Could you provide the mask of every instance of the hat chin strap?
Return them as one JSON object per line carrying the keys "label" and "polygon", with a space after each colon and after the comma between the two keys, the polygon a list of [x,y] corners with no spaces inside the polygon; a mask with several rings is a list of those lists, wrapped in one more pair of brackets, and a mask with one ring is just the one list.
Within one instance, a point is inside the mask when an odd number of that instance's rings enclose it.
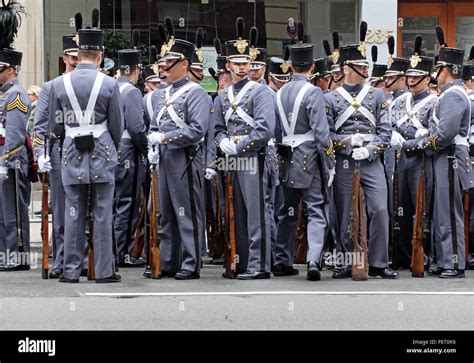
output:
{"label": "hat chin strap", "polygon": [[414,88],[418,86],[426,77],[427,77],[429,76],[426,76],[422,77],[419,81],[412,85],[408,85],[408,82],[407,85],[410,88]]}
{"label": "hat chin strap", "polygon": [[204,75],[200,77],[195,74],[192,69],[193,68],[189,68],[189,72],[197,79],[200,81],[202,81],[204,79]]}
{"label": "hat chin strap", "polygon": [[391,83],[387,84],[386,83],[386,88],[390,88],[394,83],[398,81],[401,76],[402,75],[397,75],[393,81]]}
{"label": "hat chin strap", "polygon": [[331,75],[328,86],[328,89],[330,89],[333,83],[338,83],[342,81],[345,77],[345,74],[343,74],[341,78],[337,79],[333,76],[335,75]]}
{"label": "hat chin strap", "polygon": [[357,74],[361,77],[365,79],[369,78],[368,77],[368,74],[367,76],[362,74],[362,73],[357,70],[354,65],[349,63],[349,64],[346,65],[348,66]]}
{"label": "hat chin strap", "polygon": [[173,67],[174,67],[182,60],[184,59],[182,58],[177,59],[173,64],[172,64],[168,67],[163,70],[166,72],[170,71]]}

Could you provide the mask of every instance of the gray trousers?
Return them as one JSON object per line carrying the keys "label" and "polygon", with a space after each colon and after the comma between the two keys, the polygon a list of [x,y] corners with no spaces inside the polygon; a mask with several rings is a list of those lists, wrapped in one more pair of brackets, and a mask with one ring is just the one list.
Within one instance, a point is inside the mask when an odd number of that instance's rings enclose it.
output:
{"label": "gray trousers", "polygon": [[308,213],[308,219],[307,232],[308,246],[307,261],[314,261],[320,264],[325,240],[327,234],[328,220],[325,205],[326,199],[324,195],[324,187],[319,168],[315,172],[313,179],[309,188],[305,189],[289,188],[283,185],[284,199],[284,205],[280,210],[278,226],[278,233],[275,254],[275,265],[280,264],[287,266],[292,266],[294,261],[294,253],[300,201],[302,198],[306,205]]}
{"label": "gray trousers", "polygon": [[[373,267],[383,268],[388,266],[388,248],[389,216],[387,208],[387,183],[383,163],[379,158],[371,162],[364,160],[360,161],[361,179],[361,184],[363,189],[366,206],[366,215],[368,230],[369,265]],[[338,218],[340,222],[339,231],[339,239],[343,252],[353,253],[353,243],[350,236],[347,232],[350,221],[350,215],[352,192],[352,178],[355,167],[355,162],[351,157],[337,154],[336,173],[334,184],[336,205]]]}
{"label": "gray trousers", "polygon": [[[12,252],[19,252],[19,248],[17,244],[17,227],[16,202],[15,173],[15,169],[8,169],[8,179],[0,182],[0,228],[3,238],[0,238],[0,252],[9,254]],[[30,234],[28,210],[28,186],[29,182],[20,169],[19,174],[19,196],[20,219],[19,224],[21,227],[21,235],[23,243],[23,252],[30,252]],[[3,262],[19,263],[18,259]]]}
{"label": "gray trousers", "polygon": [[[125,259],[125,255],[130,254],[133,248],[134,235],[137,225],[141,201],[141,187],[143,183],[144,175],[145,170],[137,151],[133,150],[128,155],[132,160],[130,162],[130,167],[123,170],[123,175],[115,181],[115,186],[113,216],[114,244],[114,257],[116,263],[123,263]],[[123,168],[123,160],[117,168]]]}
{"label": "gray trousers", "polygon": [[[401,266],[409,267],[411,262],[413,229],[415,223],[416,203],[417,191],[422,162],[422,154],[410,155],[403,151],[398,161],[399,183],[399,198],[401,210],[401,216],[399,212],[400,234],[398,240],[397,249],[399,261],[398,261]],[[431,201],[433,186],[432,173],[432,161],[431,157],[425,155],[425,174],[426,182],[425,186],[426,206],[428,210],[426,212],[429,218],[432,205]],[[427,252],[429,253],[430,241],[426,241]]]}
{"label": "gray trousers", "polygon": [[62,181],[59,149],[58,143],[54,143],[51,153],[52,170],[49,174],[49,178],[51,194],[51,203],[53,218],[52,224],[53,228],[52,234],[53,238],[53,264],[52,269],[56,271],[63,270],[64,260],[64,240],[65,206],[65,193]]}
{"label": "gray trousers", "polygon": [[176,272],[183,269],[200,273],[201,247],[204,242],[205,217],[203,213],[204,186],[203,155],[202,149],[198,152],[187,170],[188,158],[184,149],[168,149],[166,145],[160,145],[159,180],[159,195],[160,199],[162,232],[160,248],[161,252],[161,270],[169,272]]}
{"label": "gray trousers", "polygon": [[65,185],[64,189],[66,193],[65,232],[64,255],[64,277],[71,279],[79,279],[86,253],[85,246],[87,242],[86,235],[86,226],[88,209],[88,194],[89,186],[91,189],[92,210],[94,215],[93,226],[94,263],[95,269],[95,275],[98,279],[112,276],[114,272],[112,229],[112,213],[114,189],[114,182],[109,183],[104,183],[77,185]]}
{"label": "gray trousers", "polygon": [[[458,168],[453,167],[454,179],[452,186],[449,185],[448,174],[450,167],[448,163],[448,150],[444,150],[435,154],[433,158],[434,162],[435,195],[434,200],[434,213],[433,218],[437,259],[437,266],[446,269],[458,269],[463,270],[465,267],[465,251],[464,228],[462,192],[458,175]],[[461,167],[459,172],[463,172]],[[452,209],[453,214],[449,213]]]}
{"label": "gray trousers", "polygon": [[236,238],[236,252],[239,258],[238,260],[237,271],[243,271],[248,270],[270,272],[271,250],[270,220],[268,206],[265,200],[268,184],[268,173],[266,163],[259,163],[259,157],[255,156],[248,157],[250,165],[257,165],[256,170],[238,170],[233,172],[234,202],[234,207]]}

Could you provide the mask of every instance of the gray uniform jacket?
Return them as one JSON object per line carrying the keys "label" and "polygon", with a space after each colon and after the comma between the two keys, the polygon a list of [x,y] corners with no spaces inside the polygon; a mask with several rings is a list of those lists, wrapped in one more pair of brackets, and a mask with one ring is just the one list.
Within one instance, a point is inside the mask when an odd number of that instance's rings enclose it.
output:
{"label": "gray uniform jacket", "polygon": [[[225,138],[237,136],[241,136],[241,141],[236,144],[237,154],[238,157],[255,155],[260,150],[267,145],[268,141],[273,137],[275,122],[273,96],[270,90],[264,85],[253,82],[243,96],[239,104],[240,108],[253,119],[253,125],[244,120],[238,113],[233,112],[228,122],[225,119],[225,115],[228,109],[232,107],[228,95],[229,88],[219,91],[214,103],[215,115],[216,115],[215,136],[216,143],[218,144]],[[249,81],[245,79],[233,85],[234,96],[247,85]]]}
{"label": "gray uniform jacket", "polygon": [[[318,158],[320,154],[327,168],[333,168],[335,163],[332,144],[330,137],[328,124],[325,111],[325,106],[323,94],[320,88],[311,85],[303,96],[298,112],[297,119],[294,131],[294,135],[302,135],[310,133],[310,137],[314,137],[314,141],[305,141],[293,149],[291,159],[286,160],[282,160],[281,169],[280,173],[282,185],[292,188],[308,188],[311,184],[314,177],[314,173],[318,170]],[[286,134],[284,122],[290,122],[289,115],[293,112],[295,101],[300,93],[300,90],[308,83],[308,79],[304,76],[296,75],[289,82],[280,89],[275,98],[276,105],[276,109],[279,110],[277,99],[280,98],[285,120],[281,116],[279,112],[276,112],[277,121],[279,125],[276,129],[281,134],[276,136],[277,140],[282,139],[284,143]],[[296,117],[293,113],[291,117]]]}
{"label": "gray uniform jacket", "polygon": [[0,144],[0,166],[4,166],[10,169],[15,169],[17,161],[21,170],[26,177],[28,168],[28,157],[26,148],[24,146],[28,123],[28,116],[30,108],[30,103],[26,92],[22,86],[17,82],[19,81],[15,79],[1,87],[0,104],[0,128],[3,128],[4,139]]}
{"label": "gray uniform jacket", "polygon": [[[123,116],[118,84],[113,78],[106,76],[103,80],[95,107],[92,121],[94,125],[107,124],[107,130],[94,140],[94,147],[92,151],[82,152],[78,151],[73,138],[66,136],[63,147],[62,166],[62,177],[64,185],[71,185],[115,182],[115,168],[117,164],[117,151],[123,132]],[[68,127],[74,128],[79,126],[65,88],[63,75],[53,81],[54,102],[52,106],[50,116],[59,124],[64,123]],[[71,82],[79,104],[82,110],[85,110],[98,72],[94,64],[80,63],[71,74]]]}

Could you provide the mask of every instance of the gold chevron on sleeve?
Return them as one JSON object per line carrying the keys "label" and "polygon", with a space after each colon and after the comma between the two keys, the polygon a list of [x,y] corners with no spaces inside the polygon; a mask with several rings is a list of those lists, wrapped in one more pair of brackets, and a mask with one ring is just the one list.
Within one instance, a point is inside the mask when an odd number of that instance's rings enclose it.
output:
{"label": "gold chevron on sleeve", "polygon": [[29,112],[28,111],[28,106],[21,101],[20,94],[17,94],[16,98],[7,106],[7,111],[9,112],[15,109],[16,108],[22,112],[25,113]]}
{"label": "gold chevron on sleeve", "polygon": [[44,145],[44,141],[41,139],[35,134],[34,137],[33,143],[36,145]]}

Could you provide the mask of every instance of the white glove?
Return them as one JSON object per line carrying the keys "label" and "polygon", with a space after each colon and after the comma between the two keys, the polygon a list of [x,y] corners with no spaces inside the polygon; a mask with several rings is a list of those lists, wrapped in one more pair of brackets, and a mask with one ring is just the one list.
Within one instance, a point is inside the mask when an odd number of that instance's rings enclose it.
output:
{"label": "white glove", "polygon": [[0,182],[3,181],[7,180],[8,178],[8,169],[6,167],[2,166],[0,166]]}
{"label": "white glove", "polygon": [[40,155],[38,159],[38,171],[42,173],[51,171],[52,167],[50,160],[50,157],[47,155]]}
{"label": "white glove", "polygon": [[362,135],[358,133],[357,133],[353,135],[352,134],[351,141],[351,146],[354,147],[361,147],[363,144],[363,140],[364,142]]}
{"label": "white glove", "polygon": [[148,159],[151,164],[157,164],[159,161],[159,151],[157,147],[154,151],[153,148],[150,148],[149,152],[148,153]]}
{"label": "white glove", "polygon": [[390,142],[392,147],[396,148],[400,148],[402,147],[404,142],[406,141],[401,134],[396,131],[393,131],[392,134],[391,142]]}
{"label": "white glove", "polygon": [[219,145],[222,151],[227,155],[236,155],[237,153],[237,151],[235,143],[233,142],[228,138],[224,138],[220,143]]}
{"label": "white glove", "polygon": [[365,147],[361,147],[356,149],[355,149],[352,154],[352,158],[355,160],[363,160],[369,158],[369,150]]}
{"label": "white glove", "polygon": [[429,134],[429,131],[426,129],[418,129],[415,134],[415,138],[418,139],[419,139],[423,138]]}
{"label": "white glove", "polygon": [[335,177],[336,171],[334,167],[330,169],[329,168],[328,175],[329,175],[328,182],[328,187],[332,187],[331,186],[334,180],[334,175]]}
{"label": "white glove", "polygon": [[210,180],[212,180],[217,174],[217,173],[214,169],[210,168],[206,168],[205,175],[205,179]]}
{"label": "white glove", "polygon": [[150,146],[152,145],[156,145],[161,144],[161,140],[163,135],[163,133],[157,132],[153,132],[148,135],[148,139]]}

